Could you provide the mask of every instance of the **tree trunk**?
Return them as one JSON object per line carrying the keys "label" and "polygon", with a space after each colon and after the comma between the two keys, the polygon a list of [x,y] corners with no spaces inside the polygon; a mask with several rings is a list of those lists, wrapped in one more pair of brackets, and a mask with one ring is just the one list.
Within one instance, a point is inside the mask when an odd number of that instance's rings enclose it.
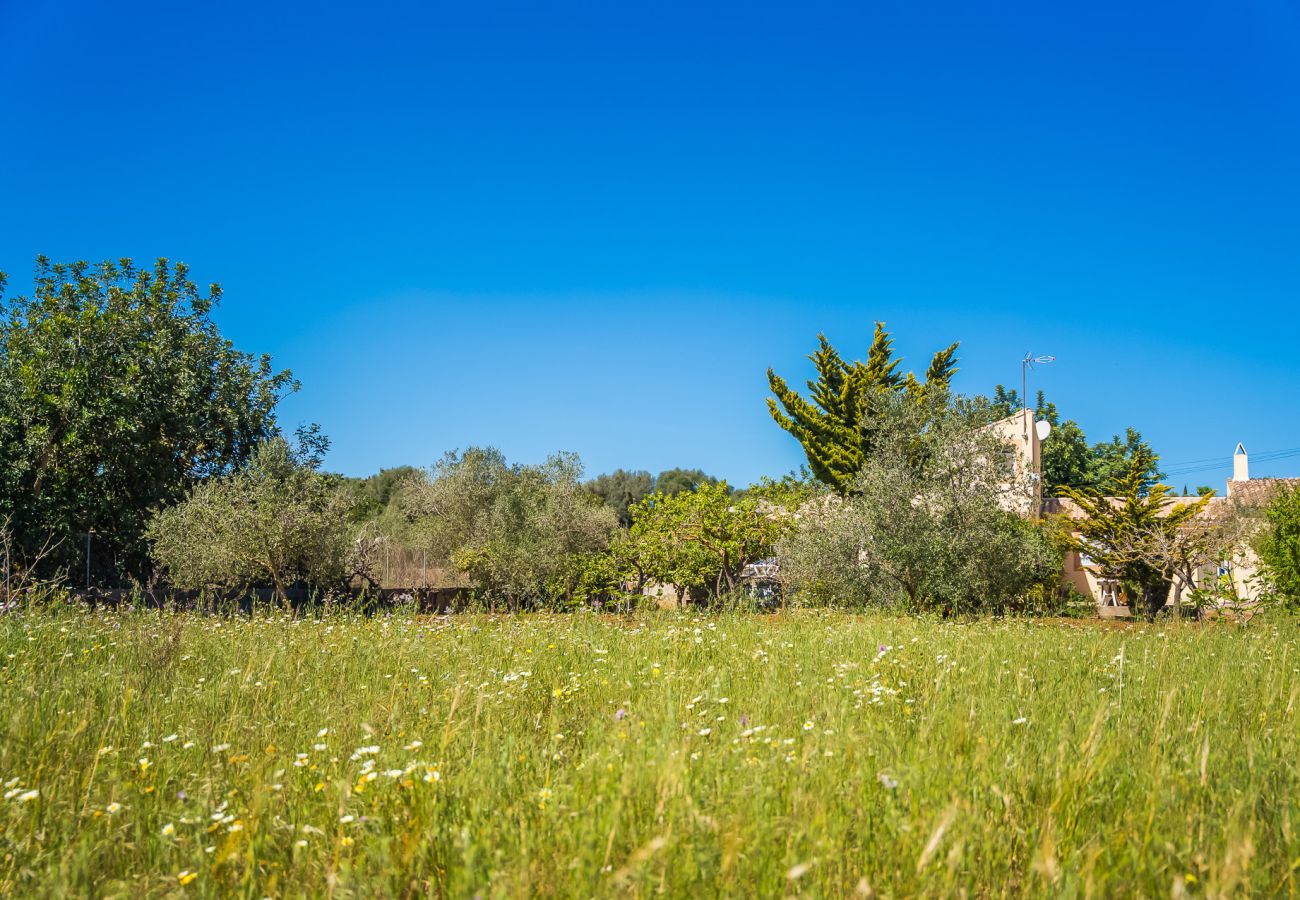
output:
{"label": "tree trunk", "polygon": [[271,576],[276,597],[283,607],[288,608],[288,601],[287,594],[283,586],[281,578],[277,568],[273,566],[271,568]]}

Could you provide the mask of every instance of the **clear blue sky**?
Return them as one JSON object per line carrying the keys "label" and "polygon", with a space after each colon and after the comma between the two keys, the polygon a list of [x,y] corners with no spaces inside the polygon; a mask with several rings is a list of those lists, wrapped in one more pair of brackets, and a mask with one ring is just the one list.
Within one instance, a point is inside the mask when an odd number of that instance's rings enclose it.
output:
{"label": "clear blue sky", "polygon": [[[57,259],[170,256],[227,290],[217,321],[242,349],[270,352],[304,383],[282,409],[285,424],[319,420],[335,443],[328,465],[354,475],[401,463],[427,464],[448,448],[489,443],[526,462],[559,448],[580,452],[590,471],[696,465],[738,483],[797,467],[802,454],[765,412],[766,366],[802,381],[819,330],[850,356],[865,352],[874,319],[886,320],[909,362],[923,368],[930,351],[961,339],[961,391],[1016,383],[1026,349],[1060,357],[1033,380],[1096,440],[1135,424],[1171,465],[1220,456],[1223,464],[1178,480],[1220,484],[1237,439],[1256,452],[1300,447],[1296,342],[1300,327],[1300,6],[1290,0],[1203,3],[894,2],[819,4],[161,3],[0,0],[0,266],[23,293],[37,252]],[[1300,457],[1255,472],[1300,475]]]}

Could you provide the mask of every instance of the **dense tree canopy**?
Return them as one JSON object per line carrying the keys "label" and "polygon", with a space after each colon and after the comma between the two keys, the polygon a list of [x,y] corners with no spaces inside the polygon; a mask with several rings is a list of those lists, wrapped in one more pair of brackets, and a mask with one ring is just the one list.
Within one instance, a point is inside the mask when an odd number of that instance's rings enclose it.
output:
{"label": "dense tree canopy", "polygon": [[220,588],[234,590],[269,582],[283,598],[285,589],[300,582],[324,591],[341,588],[350,549],[350,512],[353,502],[336,477],[319,473],[319,455],[294,449],[278,436],[258,446],[247,468],[200,482],[182,502],[159,511],[147,528],[154,555],[172,585],[187,589]]}
{"label": "dense tree canopy", "polygon": [[674,496],[680,493],[694,491],[705,486],[715,486],[721,483],[717,478],[710,476],[700,469],[673,468],[660,472],[655,481],[654,490],[669,496]]}
{"label": "dense tree canopy", "polygon": [[599,497],[618,514],[620,524],[626,528],[632,524],[631,508],[645,497],[655,492],[671,496],[695,490],[699,487],[717,485],[719,480],[698,469],[673,468],[661,472],[656,477],[643,470],[631,471],[617,469],[613,473],[603,474],[586,482],[584,486],[587,491]]}
{"label": "dense tree canopy", "polygon": [[930,395],[945,394],[956,368],[956,342],[933,356],[923,382],[910,373],[900,374],[901,359],[894,359],[891,337],[878,321],[866,361],[845,361],[823,335],[819,335],[819,349],[809,357],[816,367],[816,378],[808,382],[810,400],[804,398],[769,368],[768,382],[774,396],[767,401],[774,421],[801,442],[813,475],[842,495],[850,492],[854,480],[873,450],[877,430],[872,418],[873,401],[881,394],[898,394],[917,403]]}
{"label": "dense tree canopy", "polygon": [[1003,445],[996,435],[981,427],[987,419],[936,395],[917,404],[906,398],[883,396],[875,402],[876,443],[847,496],[816,499],[802,508],[797,530],[780,544],[781,576],[796,602],[962,614],[1007,609],[1022,601],[1028,592],[1059,579],[1060,559],[1044,532],[1014,512],[1034,495],[1030,481],[1008,482],[1003,464]]}
{"label": "dense tree canopy", "polygon": [[637,575],[675,586],[680,596],[712,601],[736,592],[744,566],[772,554],[775,543],[794,521],[789,511],[778,508],[758,496],[734,497],[724,481],[673,494],[658,492],[643,499],[632,511],[633,522],[623,554],[632,561]]}
{"label": "dense tree canopy", "polygon": [[1153,489],[1164,476],[1159,467],[1159,457],[1136,429],[1127,427],[1123,436],[1115,435],[1110,440],[1094,444],[1092,448],[1091,473],[1091,484],[1101,490],[1118,485],[1132,474],[1134,460],[1142,460],[1143,466],[1139,473],[1143,490]]}
{"label": "dense tree canopy", "polygon": [[584,488],[589,492],[603,500],[617,515],[621,525],[627,527],[631,521],[629,508],[654,490],[656,480],[649,472],[641,470],[629,471],[620,468],[611,473],[600,475],[586,482]]}
{"label": "dense tree canopy", "polygon": [[762,475],[758,481],[739,492],[739,496],[764,500],[791,512],[796,512],[810,501],[823,497],[830,492],[830,488],[814,478],[805,467],[799,471],[787,473],[779,478]]}
{"label": "dense tree canopy", "polygon": [[458,569],[483,596],[515,609],[543,604],[573,601],[587,556],[606,550],[617,528],[616,514],[581,486],[582,463],[572,454],[553,454],[542,466],[510,465],[495,448],[471,448],[462,453],[448,453],[429,471],[427,478],[403,493],[403,504],[421,539],[434,558]]}
{"label": "dense tree canopy", "polygon": [[221,295],[215,284],[205,293],[189,280],[187,267],[160,260],[150,269],[137,269],[131,261],[55,264],[42,257],[37,261],[33,294],[5,301],[0,277],[0,518],[11,518],[19,556],[32,554],[51,539],[58,549],[46,560],[51,567],[81,569],[85,534],[94,532],[93,577],[106,583],[144,575],[150,569],[144,530],[152,509],[178,501],[196,481],[230,472],[246,462],[257,444],[277,433],[274,410],[282,396],[296,387],[288,371],[273,372],[269,358],[246,355],[222,337],[210,316]]}
{"label": "dense tree canopy", "polygon": [[371,520],[381,517],[397,499],[402,490],[420,477],[420,469],[414,466],[405,465],[382,469],[376,474],[362,478],[345,478],[344,482],[355,500],[355,516],[362,520]]}

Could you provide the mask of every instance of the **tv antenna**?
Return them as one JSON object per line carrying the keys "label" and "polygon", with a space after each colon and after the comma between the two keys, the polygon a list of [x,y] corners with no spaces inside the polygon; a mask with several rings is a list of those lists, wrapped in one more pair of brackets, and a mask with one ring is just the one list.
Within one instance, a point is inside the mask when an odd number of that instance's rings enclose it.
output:
{"label": "tv antenna", "polygon": [[1022,369],[1022,399],[1026,409],[1030,408],[1027,390],[1027,376],[1029,371],[1036,365],[1050,364],[1056,361],[1056,357],[1048,355],[1037,355],[1027,352],[1021,361]]}

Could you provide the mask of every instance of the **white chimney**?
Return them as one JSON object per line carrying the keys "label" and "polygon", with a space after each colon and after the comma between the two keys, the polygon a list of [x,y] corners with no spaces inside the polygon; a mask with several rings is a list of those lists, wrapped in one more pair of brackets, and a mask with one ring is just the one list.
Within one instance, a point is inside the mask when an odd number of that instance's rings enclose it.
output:
{"label": "white chimney", "polygon": [[1244,482],[1249,480],[1248,459],[1247,452],[1243,444],[1239,442],[1236,447],[1233,457],[1233,472],[1232,481],[1237,482]]}

